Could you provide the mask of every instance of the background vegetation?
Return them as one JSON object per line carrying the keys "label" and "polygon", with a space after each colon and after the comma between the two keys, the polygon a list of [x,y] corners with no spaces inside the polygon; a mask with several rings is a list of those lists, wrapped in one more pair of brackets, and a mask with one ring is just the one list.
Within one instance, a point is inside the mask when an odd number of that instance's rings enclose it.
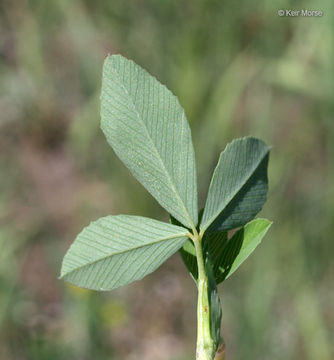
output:
{"label": "background vegetation", "polygon": [[[58,280],[62,256],[78,231],[92,220],[107,214],[132,213],[168,220],[167,215],[128,172],[110,149],[99,128],[99,100],[102,63],[107,53],[120,53],[132,59],[155,75],[177,95],[185,109],[193,132],[199,177],[200,199],[204,198],[219,153],[232,138],[252,134],[273,145],[269,170],[270,178],[269,200],[261,213],[275,222],[261,248],[221,288],[223,308],[223,334],[228,346],[228,359],[278,359],[329,360],[334,358],[334,289],[333,235],[334,225],[334,102],[334,40],[333,1],[234,1],[208,0],[161,1],[87,0],[60,1],[24,0],[20,1],[0,0],[0,358],[4,360],[169,359],[193,359],[196,328],[196,289],[176,254],[155,273],[142,281],[110,293],[96,293],[71,287]],[[320,18],[287,18],[277,16],[277,9],[322,9],[325,15]]]}

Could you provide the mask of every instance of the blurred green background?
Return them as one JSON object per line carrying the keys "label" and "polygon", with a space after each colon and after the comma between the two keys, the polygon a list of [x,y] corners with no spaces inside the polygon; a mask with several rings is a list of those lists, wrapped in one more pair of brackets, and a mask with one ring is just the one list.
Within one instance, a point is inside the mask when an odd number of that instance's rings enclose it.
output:
{"label": "blurred green background", "polygon": [[[252,1],[194,0],[174,1],[74,0],[70,1],[16,0],[0,0],[0,356],[0,360],[71,360],[106,359],[185,360],[194,358],[196,331],[196,290],[177,253],[157,271],[141,281],[109,293],[96,293],[69,286],[58,279],[62,257],[77,233],[92,220],[104,215],[123,213],[142,215],[168,221],[167,215],[129,173],[109,147],[99,128],[99,100],[102,64],[107,53],[120,53],[132,59],[152,73],[178,96],[188,115],[196,150],[201,206],[205,197],[211,175],[220,152],[231,139],[247,135],[260,137],[273,146],[269,168],[270,190],[268,201],[260,215],[273,220],[274,224],[260,248],[220,289],[223,306],[223,335],[227,344],[228,359],[289,359],[330,360],[334,358],[334,264],[333,260],[334,200],[334,1]],[[313,9],[324,11],[323,17],[278,17],[278,9]]]}

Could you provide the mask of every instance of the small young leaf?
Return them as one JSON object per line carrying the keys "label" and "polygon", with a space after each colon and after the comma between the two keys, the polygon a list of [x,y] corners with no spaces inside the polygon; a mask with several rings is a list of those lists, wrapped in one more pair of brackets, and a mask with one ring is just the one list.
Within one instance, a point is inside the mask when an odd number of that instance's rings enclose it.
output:
{"label": "small young leaf", "polygon": [[[218,267],[220,258],[222,252],[227,241],[227,231],[219,232],[218,233],[208,234],[205,233],[202,240],[203,248],[203,254],[205,259],[208,252],[211,257],[213,264],[218,264],[216,267]],[[185,265],[193,278],[196,282],[198,278],[198,272],[196,252],[193,242],[189,239],[183,246],[179,251],[182,259]],[[170,222],[175,225],[182,226],[176,219],[170,216]],[[219,273],[219,268],[213,268],[214,274]],[[199,222],[203,213],[203,208],[199,213]]]}
{"label": "small young leaf", "polygon": [[260,243],[262,239],[268,230],[272,223],[266,219],[255,219],[236,232],[226,244],[222,251],[219,249],[220,256],[217,256],[214,260],[214,268],[216,283],[219,284],[231,275],[241,265]]}
{"label": "small young leaf", "polygon": [[101,100],[101,127],[108,141],[118,156],[140,182],[157,200],[162,206],[185,226],[193,229],[197,224],[197,186],[195,158],[190,129],[185,114],[176,97],[164,86],[135,63],[119,55],[107,56],[104,64]]}
{"label": "small young leaf", "polygon": [[74,285],[95,290],[110,290],[142,278],[156,269],[185,243],[187,239],[187,229],[148,218],[137,216],[118,215],[104,217],[92,223],[79,234],[65,256],[62,264],[61,277]]}
{"label": "small young leaf", "polygon": [[[196,251],[193,243],[189,238],[188,240],[179,250],[182,260],[195,282],[197,282],[198,274],[197,262]],[[176,219],[171,215],[170,216],[170,223],[174,225],[181,226],[183,225]],[[200,219],[201,214],[201,210],[199,216]]]}
{"label": "small young leaf", "polygon": [[210,234],[204,234],[203,241],[204,247],[207,248],[210,255],[212,261],[213,271],[217,282],[217,275],[220,274],[219,265],[220,264],[222,255],[226,244],[228,240],[228,235],[227,231],[223,231],[221,232]]}
{"label": "small young leaf", "polygon": [[242,226],[255,217],[262,207],[265,201],[268,187],[267,168],[270,148],[262,141],[258,139],[250,137],[246,137],[232,141],[221,154],[210,184],[208,195],[200,227],[202,231],[213,232],[232,229],[237,227]]}
{"label": "small young leaf", "polygon": [[184,263],[195,282],[197,282],[198,276],[198,271],[197,262],[196,251],[193,243],[189,238],[188,241],[181,247],[179,251],[182,259]]}
{"label": "small young leaf", "polygon": [[207,252],[205,263],[206,272],[208,277],[208,291],[210,306],[210,316],[211,334],[214,344],[214,351],[217,351],[218,346],[220,342],[221,337],[220,332],[221,327],[222,311],[220,300],[217,288],[213,271],[212,262],[209,254]]}

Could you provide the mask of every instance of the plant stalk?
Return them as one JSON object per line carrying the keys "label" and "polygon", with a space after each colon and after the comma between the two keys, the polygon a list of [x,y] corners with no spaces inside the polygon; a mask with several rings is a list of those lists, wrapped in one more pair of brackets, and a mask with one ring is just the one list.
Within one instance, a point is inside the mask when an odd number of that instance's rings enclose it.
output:
{"label": "plant stalk", "polygon": [[201,241],[202,235],[197,233],[197,230],[192,237],[195,246],[197,258],[198,272],[198,280],[197,284],[198,288],[197,320],[197,339],[196,356],[196,360],[213,360],[215,355],[214,343],[212,337],[211,333],[210,316],[210,306],[208,290],[208,279],[205,268]]}

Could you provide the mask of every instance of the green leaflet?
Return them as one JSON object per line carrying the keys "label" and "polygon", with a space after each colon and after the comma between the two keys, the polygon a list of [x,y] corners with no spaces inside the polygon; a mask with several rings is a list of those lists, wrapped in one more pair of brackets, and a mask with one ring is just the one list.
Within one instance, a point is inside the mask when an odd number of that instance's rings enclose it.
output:
{"label": "green leaflet", "polygon": [[[237,254],[232,256],[233,260],[232,264],[228,272],[224,271],[224,264],[221,264],[220,269],[222,273],[227,278],[233,274],[238,268],[242,264],[261,242],[263,238],[271,226],[272,222],[266,219],[255,219],[249,223],[241,229],[236,232],[228,242],[225,248],[224,254],[221,257],[225,257],[227,264],[230,254]],[[237,252],[236,249],[240,249]],[[227,265],[226,269],[229,267]]]}
{"label": "green leaflet", "polygon": [[216,242],[214,255],[215,257],[213,263],[215,277],[217,284],[221,283],[233,273],[241,265],[260,243],[262,239],[268,230],[272,223],[266,219],[255,219],[247,224],[236,232],[227,242],[226,244],[219,247],[219,243]]}
{"label": "green leaflet", "polygon": [[198,271],[197,262],[196,251],[194,245],[192,241],[188,239],[188,240],[179,251],[182,259],[190,274],[194,280],[196,282],[198,278]]}
{"label": "green leaflet", "polygon": [[[197,262],[196,251],[193,243],[192,240],[188,239],[186,243],[181,247],[179,251],[183,262],[194,280],[196,282],[198,277],[198,273]],[[171,215],[170,216],[170,223],[178,226],[182,226],[182,224]],[[202,213],[202,209],[199,213],[199,218],[200,220]]]}
{"label": "green leaflet", "polygon": [[[220,276],[219,262],[221,261],[221,256],[225,245],[227,241],[227,231],[217,233],[213,234],[204,235],[202,242],[203,244],[203,248],[204,258],[209,253],[212,263],[213,268],[213,272],[217,282],[217,276]],[[194,280],[197,281],[198,275],[196,252],[194,245],[191,240],[188,240],[180,250],[179,250],[184,263]]]}
{"label": "green leaflet", "polygon": [[206,271],[208,278],[208,291],[210,306],[210,319],[211,335],[214,343],[214,347],[215,347],[214,351],[217,351],[218,346],[220,342],[221,337],[220,333],[221,327],[222,311],[221,304],[217,288],[211,260],[209,254],[206,255],[205,265]]}
{"label": "green leaflet", "polygon": [[[219,262],[221,254],[227,241],[227,231],[211,234],[204,234],[202,241],[203,247],[203,253],[205,258],[208,251],[209,253],[213,264],[217,264],[213,270],[214,274],[219,273]],[[195,247],[192,241],[189,238],[188,240],[179,251],[182,259],[191,276],[196,282],[198,278],[198,271],[196,253]],[[170,222],[175,225],[182,226],[176,219],[170,216]],[[199,213],[199,220],[201,219],[204,208]]]}
{"label": "green leaflet", "polygon": [[190,130],[185,114],[176,97],[164,86],[135,63],[119,55],[113,55],[106,58],[103,69],[103,75],[101,101],[101,127],[109,143],[119,157],[132,173],[141,183],[157,200],[160,204],[186,227],[193,228],[197,225],[197,184],[194,152]]}
{"label": "green leaflet", "polygon": [[204,240],[204,246],[207,248],[211,258],[214,276],[215,276],[215,280],[219,285],[218,278],[220,274],[219,264],[220,264],[224,249],[228,240],[228,235],[226,231],[222,231],[224,232],[219,232],[217,233],[204,235],[203,242]]}
{"label": "green leaflet", "polygon": [[[214,277],[217,284],[218,285],[231,275],[247,258],[255,249],[259,245],[272,223],[266,219],[255,219],[240,229],[228,240],[226,231],[205,235],[204,234],[203,240],[204,256],[209,253],[212,265]],[[180,253],[184,263],[195,281],[197,281],[198,275],[197,263],[195,247],[189,239],[180,250]]]}
{"label": "green leaflet", "polygon": [[72,284],[82,287],[97,290],[110,290],[142,278],[157,268],[186,242],[187,229],[155,220],[137,216],[118,215],[104,217],[92,223],[81,232],[71,246],[64,258],[61,271],[61,277]]}
{"label": "green leaflet", "polygon": [[212,178],[210,185],[203,216],[200,226],[202,231],[213,232],[232,229],[243,225],[255,217],[262,207],[265,201],[268,187],[267,168],[270,148],[261,140],[251,137],[247,137],[232,141],[221,154]]}

